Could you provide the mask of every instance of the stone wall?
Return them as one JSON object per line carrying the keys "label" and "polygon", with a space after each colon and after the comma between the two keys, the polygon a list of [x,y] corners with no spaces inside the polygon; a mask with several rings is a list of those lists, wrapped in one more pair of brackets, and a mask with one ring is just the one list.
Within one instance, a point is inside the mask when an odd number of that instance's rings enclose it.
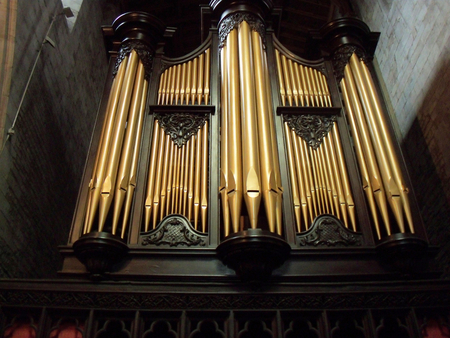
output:
{"label": "stone wall", "polygon": [[446,0],[433,0],[429,1],[417,0],[353,0],[361,17],[373,31],[382,32],[376,53],[376,58],[392,107],[391,112],[398,123],[398,136],[401,140],[407,162],[410,168],[410,173],[431,242],[442,247],[438,257],[446,276],[450,276],[450,213],[449,209],[450,193],[450,67],[450,2]]}
{"label": "stone wall", "polygon": [[12,125],[39,50],[50,26],[49,36],[56,46],[45,42],[19,112],[12,137],[8,140],[0,156],[0,277],[18,277],[22,278],[53,277],[60,266],[60,257],[57,246],[67,241],[73,211],[94,123],[105,80],[108,62],[100,26],[104,24],[110,24],[115,17],[107,17],[115,12],[108,7],[106,18],[103,11],[106,1],[84,1],[73,30],[69,31],[60,0],[36,0],[32,1],[18,1],[17,36],[10,97],[6,122],[6,131]]}

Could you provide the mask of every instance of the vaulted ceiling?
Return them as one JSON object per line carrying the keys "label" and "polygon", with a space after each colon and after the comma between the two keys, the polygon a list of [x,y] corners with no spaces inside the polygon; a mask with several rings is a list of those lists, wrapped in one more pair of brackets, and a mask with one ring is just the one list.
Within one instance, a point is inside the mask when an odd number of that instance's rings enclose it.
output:
{"label": "vaulted ceiling", "polygon": [[[168,43],[166,49],[166,55],[173,57],[177,56],[181,56],[188,53],[200,45],[202,41],[201,5],[207,6],[207,0],[125,0],[121,0],[120,5],[121,12],[132,11],[145,11],[158,17],[164,21],[167,26],[177,28],[176,32]],[[319,28],[327,22],[330,15],[330,11],[332,7],[332,0],[274,0],[275,7],[281,8],[280,15],[273,16],[273,25],[279,40],[290,50],[294,53],[301,56],[305,56],[305,49],[309,30]],[[209,27],[211,16],[205,14],[203,26]]]}

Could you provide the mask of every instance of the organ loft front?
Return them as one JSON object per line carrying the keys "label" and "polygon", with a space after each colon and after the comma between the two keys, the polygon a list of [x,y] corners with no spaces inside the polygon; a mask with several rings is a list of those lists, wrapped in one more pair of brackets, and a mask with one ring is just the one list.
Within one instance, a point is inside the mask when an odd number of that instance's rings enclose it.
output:
{"label": "organ loft front", "polygon": [[[59,274],[62,281],[51,283],[38,292],[51,293],[51,304],[30,304],[35,314],[45,308],[38,319],[9,303],[5,311],[5,332],[12,332],[19,313],[42,335],[59,312],[84,337],[122,336],[169,337],[344,337],[421,337],[427,325],[448,325],[448,287],[434,280],[440,273],[432,263],[438,249],[430,245],[402,155],[373,64],[379,34],[372,31],[345,6],[337,4],[326,25],[309,32],[308,58],[298,56],[276,38],[282,11],[269,0],[213,0],[198,10],[202,25],[203,42],[189,54],[174,58],[166,53],[166,45],[176,30],[148,12],[126,12],[102,29],[109,52],[109,68],[67,244],[60,248],[64,264]],[[54,295],[61,293],[69,295],[66,302]]]}

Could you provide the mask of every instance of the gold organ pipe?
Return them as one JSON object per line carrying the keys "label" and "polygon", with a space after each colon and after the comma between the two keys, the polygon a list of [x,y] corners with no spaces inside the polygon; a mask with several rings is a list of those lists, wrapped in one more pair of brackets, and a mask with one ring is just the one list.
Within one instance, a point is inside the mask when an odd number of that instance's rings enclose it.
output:
{"label": "gold organ pipe", "polygon": [[133,158],[133,149],[135,144],[136,132],[140,110],[141,100],[143,93],[145,70],[143,63],[139,61],[136,75],[134,83],[134,89],[132,95],[131,106],[130,104],[126,130],[122,148],[118,172],[116,179],[116,186],[114,196],[113,221],[112,224],[112,234],[115,235],[123,205],[127,193],[129,182],[131,165]]}
{"label": "gold organ pipe", "polygon": [[295,77],[295,81],[297,84],[298,92],[300,99],[301,106],[303,106],[305,105],[304,100],[304,96],[302,84],[300,75],[299,66],[298,64],[294,62],[293,65],[294,73]]}
{"label": "gold organ pipe", "polygon": [[[341,90],[346,107],[347,115],[351,126],[356,154],[360,169],[362,182],[362,187],[365,192],[371,212],[378,238],[379,240],[381,237],[380,228],[376,205],[372,183],[373,178],[369,176],[369,172],[364,157],[364,151],[362,145],[360,133],[355,117],[355,114],[350,100],[345,77],[341,81]],[[390,233],[389,224],[385,224],[387,232]],[[380,190],[376,191],[379,195]]]}
{"label": "gold organ pipe", "polygon": [[347,206],[348,211],[352,225],[354,231],[356,231],[356,218],[353,199],[351,192],[350,185],[348,179],[344,156],[343,155],[342,147],[340,141],[339,130],[338,130],[336,122],[334,122],[334,126],[331,132],[333,136],[337,154],[338,162],[340,168],[340,172]]}
{"label": "gold organ pipe", "polygon": [[173,191],[172,190],[173,172],[175,171],[174,162],[175,162],[174,157],[176,158],[176,146],[174,142],[170,142],[170,152],[168,166],[168,171],[169,169],[166,188],[166,202],[165,215],[169,215],[171,213],[171,209],[172,205],[171,204]]}
{"label": "gold organ pipe", "polygon": [[145,232],[149,231],[149,226],[153,209],[153,194],[155,181],[155,177],[157,168],[157,161],[160,147],[159,147],[161,131],[157,120],[155,120],[154,124],[152,144],[149,171],[148,177],[146,197],[145,206]]}
{"label": "gold organ pipe", "polygon": [[162,104],[163,100],[162,98],[163,96],[163,90],[165,93],[164,82],[165,77],[165,73],[164,71],[161,75],[159,83],[158,96],[157,103],[158,105]]}
{"label": "gold organ pipe", "polygon": [[153,228],[155,228],[157,223],[160,208],[161,204],[161,187],[164,173],[165,151],[166,146],[170,141],[170,136],[165,134],[164,130],[160,127],[160,142],[158,152],[158,162],[157,169],[156,173],[155,186],[153,194]]}
{"label": "gold organ pipe", "polygon": [[310,79],[312,91],[314,96],[315,106],[320,106],[318,95],[317,86],[315,80],[314,73],[314,69],[310,67],[307,67]]}
{"label": "gold organ pipe", "polygon": [[[313,202],[312,190],[314,190],[309,179],[308,173],[306,165],[306,161],[301,138],[297,137],[294,130],[292,130],[292,136],[295,152],[297,156],[301,162],[297,166],[297,170],[300,182],[304,182],[303,183],[306,205],[306,207],[302,200],[302,208],[304,213],[305,213],[304,217],[306,221],[305,226],[307,231],[309,227],[309,224],[313,221],[315,216],[314,213],[316,208],[314,200]],[[307,218],[309,213],[309,219]]]}
{"label": "gold organ pipe", "polygon": [[165,99],[164,103],[165,105],[169,104],[169,101],[171,93],[170,94],[171,90],[172,75],[173,67],[169,67],[166,71],[167,73],[166,78],[166,82]]}
{"label": "gold organ pipe", "polygon": [[286,92],[284,84],[283,75],[283,70],[281,64],[280,54],[278,50],[275,50],[276,61],[277,67],[277,71],[280,89],[280,93],[282,101],[282,105],[285,106],[286,104]]}
{"label": "gold organ pipe", "polygon": [[368,89],[364,81],[357,56],[353,54],[350,60],[350,64],[355,80],[357,88],[361,98],[364,103],[365,115],[370,126],[371,137],[375,147],[374,147],[380,169],[381,174],[385,189],[388,195],[388,200],[396,220],[401,232],[404,234],[405,230],[402,209],[402,202],[399,189],[392,174],[389,164],[389,160],[381,138],[381,132],[377,122],[374,118],[374,114],[368,93]]}
{"label": "gold organ pipe", "polygon": [[297,231],[301,233],[301,206],[300,193],[299,195],[300,190],[298,186],[296,168],[294,158],[294,152],[290,133],[290,129],[286,121],[284,124],[285,128],[286,143],[287,147],[288,156],[289,160],[288,161],[291,180],[291,189],[293,198],[294,210],[295,220],[296,218]]}
{"label": "gold organ pipe", "polygon": [[377,204],[388,235],[391,235],[391,229],[385,192],[382,181],[382,178],[376,160],[375,152],[371,141],[369,129],[365,120],[362,106],[359,98],[351,68],[347,65],[344,69],[345,84],[349,86],[347,87],[350,100],[350,107],[353,107],[353,110],[348,110],[348,113],[352,113],[354,109],[355,116],[353,118],[358,124],[358,130],[361,136],[361,142],[362,150],[369,174],[370,182],[374,197]]}
{"label": "gold organ pipe", "polygon": [[209,102],[210,90],[210,66],[211,62],[210,49],[207,49],[205,52],[205,79],[204,98],[204,102],[206,106]]}
{"label": "gold organ pipe", "polygon": [[233,29],[229,34],[227,38],[227,57],[229,92],[229,106],[228,104],[229,114],[228,145],[228,165],[229,171],[227,176],[228,190],[228,197],[230,213],[234,233],[239,231],[240,219],[243,196],[242,169],[241,132],[240,109],[240,97],[238,45],[237,29]]}
{"label": "gold organ pipe", "polygon": [[130,175],[129,184],[126,197],[122,225],[121,238],[124,238],[127,227],[131,209],[133,197],[136,186],[136,179],[140,149],[141,142],[142,136],[142,131],[144,122],[144,118],[146,107],[147,96],[148,88],[149,84],[147,80],[144,80],[144,85],[142,91],[139,116],[134,147],[132,160],[132,164],[130,170]]}
{"label": "gold organ pipe", "polygon": [[[201,214],[202,228],[202,232],[206,232],[207,219],[208,199],[208,152],[208,120],[203,127],[202,136],[203,136],[202,141],[202,160],[201,183]],[[208,66],[207,72],[209,68]]]}
{"label": "gold organ pipe", "polygon": [[180,211],[183,215],[187,215],[186,210],[188,194],[189,177],[189,173],[190,161],[192,161],[192,159],[190,155],[192,146],[194,139],[192,138],[186,143],[185,158],[184,174],[183,183],[183,189],[182,194],[180,200]]}
{"label": "gold organ pipe", "polygon": [[196,58],[193,60],[191,72],[192,77],[191,88],[191,103],[194,104],[195,104],[196,94],[197,90],[198,76],[198,58]]}
{"label": "gold organ pipe", "polygon": [[[159,198],[160,222],[164,217],[165,215],[165,210],[167,186],[168,175],[169,165],[169,160],[171,143],[172,143],[169,135],[166,135],[166,143],[164,149],[164,157],[162,171],[162,180],[160,190],[155,192],[160,195]],[[156,213],[156,208],[155,211]]]}
{"label": "gold organ pipe", "polygon": [[297,85],[295,79],[295,75],[293,61],[290,59],[287,60],[288,68],[289,72],[290,82],[292,86],[292,91],[296,107],[297,106],[299,105],[298,92]]}
{"label": "gold organ pipe", "polygon": [[187,201],[187,214],[186,212],[182,213],[190,220],[192,220],[192,212],[194,199],[194,177],[195,159],[196,139],[197,139],[194,134],[191,139],[191,144],[189,158],[189,164],[188,181],[187,200],[185,201],[185,205]]}
{"label": "gold organ pipe", "polygon": [[181,77],[182,67],[180,64],[176,66],[177,68],[176,72],[176,76],[175,95],[175,105],[179,105],[178,104],[180,98],[181,82]]}
{"label": "gold organ pipe", "polygon": [[312,165],[312,174],[317,200],[318,211],[318,215],[325,213],[324,203],[322,194],[322,190],[321,185],[319,181],[319,175],[317,163],[316,159],[313,153],[312,154],[313,149],[311,149],[308,145],[306,148],[307,159],[309,157]]}
{"label": "gold organ pipe", "polygon": [[375,110],[374,118],[380,127],[381,137],[385,147],[386,147],[389,160],[392,166],[393,175],[398,187],[406,218],[408,222],[409,230],[414,234],[414,228],[410,205],[408,195],[409,191],[404,180],[401,170],[399,161],[394,151],[395,147],[390,133],[383,112],[379,96],[378,95],[369,70],[363,62],[360,62],[361,67],[363,72],[362,73],[367,85],[369,93],[369,98],[370,98]]}
{"label": "gold organ pipe", "polygon": [[101,190],[101,196],[99,204],[99,233],[103,230],[104,225],[113,197],[113,192],[115,187],[120,156],[126,124],[126,120],[132,93],[137,67],[139,60],[137,53],[133,50],[131,53],[125,76],[118,107],[117,116],[114,123],[114,127],[111,139],[111,145],[105,176],[102,183]]}
{"label": "gold organ pipe", "polygon": [[187,71],[185,86],[185,92],[186,104],[189,104],[191,95],[191,89],[193,66],[193,62],[192,60],[187,63],[187,68],[186,73]]}
{"label": "gold organ pipe", "polygon": [[172,192],[171,213],[177,213],[178,211],[178,200],[180,185],[180,176],[181,166],[182,168],[181,160],[182,148],[177,146],[176,147],[176,156],[174,165],[175,165],[173,184]]}
{"label": "gold organ pipe", "polygon": [[314,75],[314,79],[316,84],[318,95],[320,103],[319,105],[320,107],[324,107],[325,106],[324,97],[320,80],[319,81],[320,72],[315,69],[313,71]]}
{"label": "gold organ pipe", "polygon": [[183,105],[185,97],[186,87],[187,67],[187,63],[183,63],[181,66],[181,73],[180,92],[180,104]]}
{"label": "gold organ pipe", "polygon": [[179,213],[183,213],[183,206],[184,186],[184,180],[186,169],[186,162],[187,158],[186,155],[188,151],[190,144],[190,140],[188,140],[186,144],[182,146],[181,159],[180,179],[179,190],[178,188],[179,193],[178,194],[179,198],[177,199],[178,201],[178,208],[176,208],[176,212]]}
{"label": "gold organ pipe", "polygon": [[307,178],[305,181],[309,182],[309,184],[311,195],[312,203],[314,211],[313,219],[320,214],[318,205],[319,198],[318,193],[315,188],[315,185],[313,177],[312,169],[312,165],[310,159],[308,155],[308,146],[306,142],[302,139],[298,137],[299,147],[301,152],[302,160],[302,164],[303,168],[306,168],[305,178]]}
{"label": "gold organ pipe", "polygon": [[203,93],[204,81],[204,76],[205,72],[204,65],[205,61],[204,60],[204,53],[203,53],[199,55],[198,71],[198,75],[197,94],[197,100],[198,104],[201,104],[202,102]]}
{"label": "gold organ pipe", "polygon": [[327,166],[331,185],[333,204],[334,202],[334,208],[337,218],[341,219],[340,205],[339,201],[337,180],[335,176],[339,173],[335,171],[332,164],[332,161],[328,144],[327,139],[330,135],[326,135],[323,141],[322,145]]}
{"label": "gold organ pipe", "polygon": [[304,73],[307,87],[308,87],[309,98],[310,100],[311,106],[316,106],[315,102],[314,91],[311,83],[310,74],[310,70],[309,72],[310,67],[303,67],[304,69]]}
{"label": "gold organ pipe", "polygon": [[305,98],[306,104],[306,106],[310,106],[310,94],[305,75],[305,70],[303,66],[304,65],[299,65],[301,82],[302,82],[302,86]]}
{"label": "gold organ pipe", "polygon": [[324,213],[329,213],[329,207],[327,198],[327,194],[323,172],[320,159],[318,155],[318,150],[316,149],[312,149],[311,147],[310,151],[314,158],[314,162],[316,163],[318,177],[319,187],[321,194],[323,209]]}
{"label": "gold organ pipe", "polygon": [[285,81],[286,91],[287,98],[290,106],[292,106],[292,91],[289,73],[286,56],[282,55],[281,56],[281,61],[283,72],[283,76]]}
{"label": "gold organ pipe", "polygon": [[198,221],[201,205],[200,207],[200,203],[201,195],[200,197],[201,185],[201,174],[202,152],[202,139],[203,141],[202,133],[202,129],[199,129],[197,135],[195,162],[195,166],[194,189],[193,201],[194,211],[194,225],[195,229],[198,229]]}
{"label": "gold organ pipe", "polygon": [[172,68],[171,66],[172,72],[172,74],[170,84],[170,95],[169,104],[174,104],[175,93],[176,89],[176,85],[177,69],[178,69],[177,66],[173,66]]}
{"label": "gold organ pipe", "polygon": [[242,136],[243,140],[242,144],[243,152],[243,177],[244,199],[247,208],[251,229],[257,228],[258,216],[261,201],[260,170],[259,151],[256,114],[254,114],[256,109],[255,100],[255,87],[251,57],[251,34],[249,25],[245,20],[239,25],[238,32],[239,56],[241,99]]}
{"label": "gold organ pipe", "polygon": [[105,121],[102,130],[101,141],[97,153],[96,163],[94,167],[93,175],[91,181],[91,190],[89,200],[89,205],[87,209],[85,228],[84,234],[91,232],[96,212],[97,212],[101,191],[101,186],[106,168],[106,162],[108,157],[116,113],[117,108],[128,64],[129,56],[126,56],[119,67],[109,99],[107,111],[105,115]]}
{"label": "gold organ pipe", "polygon": [[331,179],[332,174],[328,169],[330,168],[328,168],[324,153],[324,146],[323,142],[319,148],[318,147],[318,152],[320,163],[322,167],[322,170],[325,180],[326,191],[328,195],[329,208],[329,212],[332,214],[336,215],[335,211],[334,210],[334,202],[332,189],[333,185]]}
{"label": "gold organ pipe", "polygon": [[265,82],[266,94],[262,95],[267,99],[268,114],[268,119],[270,132],[272,151],[272,155],[274,159],[274,171],[278,194],[277,195],[277,206],[276,210],[277,226],[277,232],[280,236],[282,233],[282,212],[283,214],[282,201],[283,190],[282,186],[280,169],[278,161],[279,156],[278,155],[277,139],[275,131],[275,124],[273,116],[272,99],[271,85],[270,80],[269,69],[267,59],[267,53],[263,51],[263,66],[265,74]]}
{"label": "gold organ pipe", "polygon": [[227,45],[224,45],[221,51],[221,130],[221,134],[220,135],[221,139],[220,156],[221,160],[220,177],[220,185],[219,189],[221,196],[223,214],[224,234],[225,237],[230,234],[230,218],[228,200],[228,187],[227,178],[229,169],[228,166],[228,113],[229,115],[228,106],[229,97],[228,92],[228,67],[227,62],[228,58]]}

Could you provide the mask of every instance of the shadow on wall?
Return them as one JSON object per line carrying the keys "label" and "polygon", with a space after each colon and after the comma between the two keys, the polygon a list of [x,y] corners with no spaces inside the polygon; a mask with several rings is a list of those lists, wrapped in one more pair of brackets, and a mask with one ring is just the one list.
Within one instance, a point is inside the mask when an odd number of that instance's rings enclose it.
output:
{"label": "shadow on wall", "polygon": [[439,264],[444,273],[444,278],[450,278],[450,138],[450,96],[447,91],[450,86],[450,55],[444,59],[435,67],[434,78],[429,80],[429,86],[421,106],[418,108],[417,115],[410,129],[403,139],[402,145],[412,182],[415,191],[422,216],[431,244],[440,246],[440,251],[437,258]]}

